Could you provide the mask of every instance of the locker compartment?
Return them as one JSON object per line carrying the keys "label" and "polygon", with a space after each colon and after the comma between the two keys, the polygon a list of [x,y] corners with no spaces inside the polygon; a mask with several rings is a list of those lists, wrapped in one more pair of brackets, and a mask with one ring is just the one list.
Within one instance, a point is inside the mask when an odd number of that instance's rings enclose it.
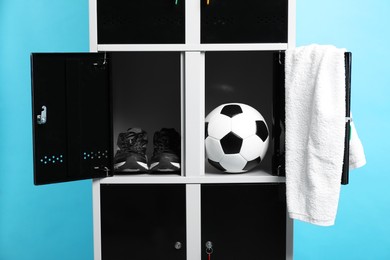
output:
{"label": "locker compartment", "polygon": [[[253,52],[207,52],[205,56],[205,114],[207,115],[214,109],[222,104],[239,103],[249,105],[260,113],[263,117],[268,128],[267,135],[267,140],[260,140],[259,145],[263,145],[263,142],[268,142],[268,148],[263,158],[260,157],[261,163],[246,173],[255,175],[262,174],[267,174],[282,175],[280,171],[281,157],[281,149],[284,145],[283,137],[284,133],[281,127],[281,120],[280,115],[284,112],[280,110],[284,105],[284,101],[281,96],[281,84],[283,84],[284,75],[279,62],[279,53],[271,51],[257,51]],[[238,141],[243,143],[238,145],[237,151],[228,151],[224,150],[223,157],[238,154],[242,155],[246,151],[250,151],[244,147],[252,141],[243,139]],[[205,163],[205,168],[206,174],[223,174],[223,171],[218,170],[218,164],[215,168],[210,165],[210,157],[208,157]],[[222,143],[222,139],[230,140],[227,135],[222,137],[225,133],[224,126],[220,122],[219,129],[224,133],[218,138],[223,149],[228,147]],[[239,133],[232,128],[240,128],[240,123],[235,123],[233,116],[229,124],[231,124],[233,134]],[[210,130],[208,122],[206,123],[206,136],[212,135],[208,131]],[[248,157],[244,160],[249,164],[253,158]],[[216,161],[222,164],[221,160],[225,160],[219,155],[215,156],[222,159]],[[237,140],[232,137],[230,143],[226,141],[227,145]],[[244,130],[249,127],[243,126]],[[206,137],[206,148],[208,141]],[[258,142],[258,140],[253,139],[253,141]],[[225,159],[231,161],[234,159]]]}
{"label": "locker compartment", "polygon": [[130,0],[97,0],[97,18],[98,44],[173,44],[184,43],[185,39],[185,20],[184,16],[185,0],[146,0],[140,1]]}
{"label": "locker compartment", "polygon": [[[113,101],[113,122],[114,156],[118,151],[119,146],[118,139],[120,134],[125,132],[130,128],[139,128],[145,131],[147,140],[146,147],[146,153],[150,166],[154,150],[159,144],[157,134],[163,130],[170,139],[169,141],[171,146],[175,146],[175,151],[180,157],[181,149],[181,75],[180,53],[144,52],[126,52],[124,53],[112,53],[110,70]],[[132,172],[121,167],[115,172],[120,173],[128,174]]]}

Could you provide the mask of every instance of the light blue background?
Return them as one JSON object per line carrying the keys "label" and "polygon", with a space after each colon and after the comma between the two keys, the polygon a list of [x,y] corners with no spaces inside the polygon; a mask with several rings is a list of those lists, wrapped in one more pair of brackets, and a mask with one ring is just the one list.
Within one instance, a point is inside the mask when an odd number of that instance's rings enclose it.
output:
{"label": "light blue background", "polygon": [[[0,0],[0,260],[16,260],[33,259],[46,260],[93,259],[92,208],[91,181],[85,181],[37,187],[33,185],[32,170],[31,107],[30,72],[29,53],[34,52],[73,52],[88,51],[88,0]],[[336,225],[332,227],[319,227],[299,222],[295,223],[295,259],[300,260],[342,259],[365,260],[369,259],[380,260],[390,259],[390,172],[387,164],[390,160],[389,149],[390,115],[390,44],[390,2],[386,0],[363,1],[359,0],[297,0],[297,46],[313,43],[332,44],[353,51],[352,105],[356,126],[364,145],[368,163],[365,167],[351,172],[349,185],[342,188]]]}

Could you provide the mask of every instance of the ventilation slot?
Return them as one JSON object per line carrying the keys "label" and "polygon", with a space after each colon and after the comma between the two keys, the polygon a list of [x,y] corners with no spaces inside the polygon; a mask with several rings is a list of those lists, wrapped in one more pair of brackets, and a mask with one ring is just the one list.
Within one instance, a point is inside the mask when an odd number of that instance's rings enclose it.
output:
{"label": "ventilation slot", "polygon": [[60,164],[64,162],[63,155],[45,155],[40,159],[40,163],[45,165],[56,164]]}
{"label": "ventilation slot", "polygon": [[108,151],[106,150],[104,151],[92,151],[84,152],[82,155],[83,159],[86,160],[95,160],[104,159],[108,158]]}

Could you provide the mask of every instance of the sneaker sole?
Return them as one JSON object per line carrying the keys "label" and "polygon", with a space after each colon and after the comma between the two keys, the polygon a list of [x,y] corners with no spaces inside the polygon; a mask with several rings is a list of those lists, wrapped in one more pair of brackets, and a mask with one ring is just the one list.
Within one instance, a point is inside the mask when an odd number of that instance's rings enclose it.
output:
{"label": "sneaker sole", "polygon": [[[147,163],[142,162],[130,159],[129,161],[125,161],[117,163],[114,166],[115,171],[118,172],[148,172],[149,170]],[[126,167],[126,166],[126,164],[132,165],[130,166],[132,167]],[[123,168],[124,167],[125,167],[127,168]],[[122,168],[121,170],[121,166]]]}
{"label": "sneaker sole", "polygon": [[156,162],[151,164],[150,169],[151,171],[166,172],[170,172],[179,171],[180,169],[180,163],[168,162]]}

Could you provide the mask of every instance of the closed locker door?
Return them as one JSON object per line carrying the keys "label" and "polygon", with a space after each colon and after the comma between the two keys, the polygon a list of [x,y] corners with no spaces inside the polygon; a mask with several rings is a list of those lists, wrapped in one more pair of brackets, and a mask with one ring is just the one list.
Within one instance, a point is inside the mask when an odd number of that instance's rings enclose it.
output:
{"label": "closed locker door", "polygon": [[[228,260],[247,259],[251,260],[264,259],[286,259],[286,210],[284,184],[210,184],[208,185],[202,185],[201,192],[202,240],[202,260],[207,260],[208,253],[211,253],[211,259],[218,260]],[[212,245],[212,250],[207,252],[206,244],[209,245],[209,241]]]}
{"label": "closed locker door", "polygon": [[144,0],[140,1],[132,0],[97,0],[98,44],[175,44],[184,43],[185,39],[185,19],[184,14],[185,0]]}
{"label": "closed locker door", "polygon": [[288,0],[242,0],[238,1],[232,0],[201,0],[201,43],[287,43],[288,21]]}
{"label": "closed locker door", "polygon": [[146,260],[167,259],[186,260],[186,208],[185,185],[181,184],[170,185],[160,184],[115,184],[113,185],[105,184],[101,186],[101,236],[102,260],[108,260],[113,259],[118,260],[124,259]]}

